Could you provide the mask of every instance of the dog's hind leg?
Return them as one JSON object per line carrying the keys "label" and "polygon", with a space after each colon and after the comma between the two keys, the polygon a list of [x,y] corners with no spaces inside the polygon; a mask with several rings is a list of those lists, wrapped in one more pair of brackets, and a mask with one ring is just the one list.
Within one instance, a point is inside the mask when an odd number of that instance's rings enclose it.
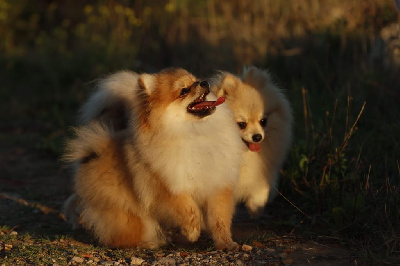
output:
{"label": "dog's hind leg", "polygon": [[80,217],[81,211],[79,205],[79,201],[78,196],[74,193],[68,198],[64,204],[63,210],[63,214],[64,214],[66,220],[72,224],[74,230],[77,229],[81,228],[81,224]]}
{"label": "dog's hind leg", "polygon": [[165,243],[165,239],[161,238],[158,229],[158,224],[149,218],[144,219],[139,216],[128,211],[116,209],[111,209],[109,208],[105,209],[87,208],[82,213],[82,222],[87,229],[92,229],[94,233],[102,244],[112,247],[129,248],[129,247],[142,246],[148,248],[156,248],[160,245]]}

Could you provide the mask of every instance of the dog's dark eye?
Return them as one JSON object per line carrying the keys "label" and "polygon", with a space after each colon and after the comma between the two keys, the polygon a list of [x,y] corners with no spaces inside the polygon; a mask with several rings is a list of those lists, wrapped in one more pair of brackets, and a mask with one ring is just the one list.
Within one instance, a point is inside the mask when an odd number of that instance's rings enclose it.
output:
{"label": "dog's dark eye", "polygon": [[264,118],[259,121],[261,122],[259,122],[262,127],[265,127],[267,124],[267,118]]}
{"label": "dog's dark eye", "polygon": [[247,125],[247,123],[245,122],[237,122],[238,125],[240,129],[245,129]]}
{"label": "dog's dark eye", "polygon": [[188,94],[190,92],[190,88],[183,88],[180,93],[180,96],[184,96]]}

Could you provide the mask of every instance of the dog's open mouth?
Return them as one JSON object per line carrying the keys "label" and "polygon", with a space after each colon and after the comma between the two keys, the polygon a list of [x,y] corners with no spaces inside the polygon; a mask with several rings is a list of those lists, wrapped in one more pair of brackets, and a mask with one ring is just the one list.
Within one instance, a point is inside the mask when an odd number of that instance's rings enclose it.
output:
{"label": "dog's open mouth", "polygon": [[259,143],[252,143],[247,141],[243,139],[242,139],[245,144],[246,144],[250,151],[257,152],[261,151],[261,147]]}
{"label": "dog's open mouth", "polygon": [[206,101],[205,99],[207,95],[209,92],[207,89],[202,95],[189,104],[187,108],[188,112],[193,114],[197,116],[203,117],[207,116],[211,114],[216,110],[216,106],[220,105],[221,104],[225,101],[225,97],[220,97],[215,101]]}

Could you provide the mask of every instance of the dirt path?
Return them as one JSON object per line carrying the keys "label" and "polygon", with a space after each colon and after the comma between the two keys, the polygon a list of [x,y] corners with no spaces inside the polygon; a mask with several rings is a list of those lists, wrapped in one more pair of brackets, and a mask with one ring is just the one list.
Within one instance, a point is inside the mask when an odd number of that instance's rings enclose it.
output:
{"label": "dirt path", "polygon": [[[306,237],[299,226],[286,225],[279,210],[282,203],[270,206],[260,220],[250,220],[243,208],[239,208],[233,224],[233,237],[242,245],[241,250],[234,252],[218,252],[213,250],[210,239],[205,235],[195,244],[189,244],[177,239],[174,244],[155,251],[136,249],[127,250],[111,249],[97,246],[89,234],[83,231],[72,231],[60,214],[61,207],[70,192],[70,178],[69,171],[61,166],[55,158],[25,148],[5,147],[0,154],[0,164],[2,171],[0,178],[0,264],[77,264],[87,263],[107,265],[118,264],[168,265],[172,264],[227,264],[238,265],[242,264],[289,265],[357,265],[363,262],[359,252],[344,247],[339,239],[324,237]],[[287,204],[284,211],[286,214],[291,205]],[[295,214],[295,210],[289,210]]]}

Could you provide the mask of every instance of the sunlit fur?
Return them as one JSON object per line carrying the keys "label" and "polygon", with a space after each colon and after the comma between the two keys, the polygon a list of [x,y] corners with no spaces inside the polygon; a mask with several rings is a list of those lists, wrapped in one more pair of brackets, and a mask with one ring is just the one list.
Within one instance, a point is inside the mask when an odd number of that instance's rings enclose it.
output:
{"label": "sunlit fur", "polygon": [[[219,74],[214,80],[213,91],[219,96],[225,96],[228,105],[234,113],[237,122],[243,122],[247,123],[246,128],[241,130],[242,139],[249,143],[254,143],[252,136],[259,133],[262,137],[261,144],[261,151],[255,152],[248,149],[244,152],[244,162],[241,172],[239,183],[235,192],[235,198],[237,202],[244,202],[249,212],[252,216],[256,216],[260,214],[267,202],[273,199],[276,193],[276,188],[278,181],[278,174],[286,156],[290,145],[292,134],[292,115],[290,105],[283,93],[272,81],[270,76],[267,71],[259,69],[255,67],[244,68],[240,78],[225,72]],[[265,117],[268,120],[265,128],[260,125],[260,120]]]}
{"label": "sunlit fur", "polygon": [[[189,241],[196,241],[199,237],[202,225],[210,232],[217,249],[234,249],[238,245],[232,241],[230,229],[234,206],[233,190],[238,181],[242,159],[243,147],[239,131],[231,111],[226,104],[219,105],[213,114],[201,118],[187,112],[187,105],[201,95],[205,89],[196,84],[185,97],[180,96],[181,89],[191,87],[196,80],[194,76],[182,69],[167,69],[155,74],[140,74],[124,72],[123,79],[119,80],[121,73],[116,74],[102,82],[102,90],[111,91],[107,86],[112,86],[116,90],[128,90],[134,94],[124,99],[125,110],[129,110],[129,122],[125,130],[114,131],[93,116],[88,119],[87,123],[76,130],[77,137],[68,143],[65,159],[75,164],[75,191],[65,207],[67,218],[71,221],[79,221],[86,228],[92,230],[102,244],[117,247],[143,246],[153,248],[165,243],[164,229],[173,226],[178,226]],[[86,113],[91,108],[102,110],[94,101],[86,105]],[[210,93],[206,98],[213,101],[217,98]],[[111,107],[107,101],[98,103]],[[72,217],[76,213],[80,213],[80,218]],[[118,82],[133,84],[128,87]],[[121,91],[116,95],[128,95]]]}
{"label": "sunlit fur", "polygon": [[134,101],[135,99],[136,93],[134,92],[138,85],[139,74],[129,71],[120,71],[108,77],[97,82],[96,90],[83,105],[79,113],[79,122],[82,124],[86,124],[93,120],[97,120],[113,129],[118,130],[126,128],[129,117],[126,112],[126,104]]}

